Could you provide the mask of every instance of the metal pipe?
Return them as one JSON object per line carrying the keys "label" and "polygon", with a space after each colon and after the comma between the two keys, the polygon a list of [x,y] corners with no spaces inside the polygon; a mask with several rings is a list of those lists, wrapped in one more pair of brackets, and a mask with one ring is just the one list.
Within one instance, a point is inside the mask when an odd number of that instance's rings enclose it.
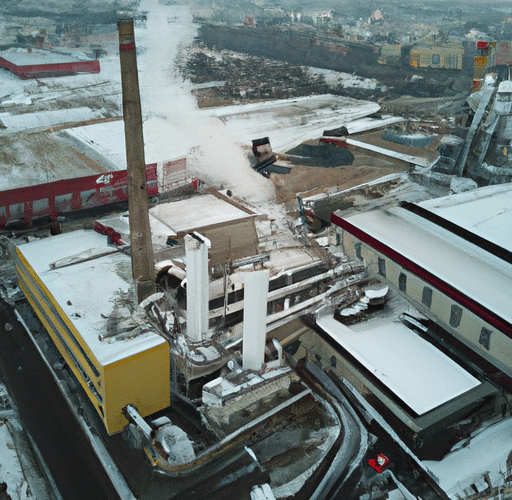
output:
{"label": "metal pipe", "polygon": [[145,421],[139,413],[134,405],[128,404],[125,408],[125,416],[141,430],[147,438],[151,440],[153,437],[153,430]]}
{"label": "metal pipe", "polygon": [[280,343],[279,343],[278,339],[274,338],[273,337],[272,341],[277,351],[278,355],[278,362],[279,366],[282,366],[282,360],[283,358],[282,353],[283,349]]}
{"label": "metal pipe", "polygon": [[129,219],[132,267],[132,275],[135,283],[138,300],[140,302],[156,291],[156,278],[149,220],[147,187],[146,186],[146,167],[145,163],[141,108],[134,33],[133,18],[118,18],[119,46],[123,100],[123,111],[127,166]]}

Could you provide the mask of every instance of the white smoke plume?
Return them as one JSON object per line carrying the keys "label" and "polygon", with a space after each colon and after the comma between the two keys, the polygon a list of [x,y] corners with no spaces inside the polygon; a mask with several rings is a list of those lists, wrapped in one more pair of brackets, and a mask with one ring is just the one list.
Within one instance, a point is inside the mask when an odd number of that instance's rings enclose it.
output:
{"label": "white smoke plume", "polygon": [[191,85],[182,79],[175,67],[176,58],[193,40],[197,32],[197,27],[193,22],[190,10],[187,6],[162,5],[156,0],[142,0],[139,9],[147,12],[147,21],[144,29],[136,29],[136,42],[138,54],[138,64],[146,149],[159,150],[158,158],[171,158],[175,150],[191,152],[188,158],[189,163],[207,183],[231,189],[237,195],[250,201],[270,201],[275,195],[272,183],[252,169],[246,153],[222,121],[214,117],[206,117],[198,111],[196,100],[191,92]]}

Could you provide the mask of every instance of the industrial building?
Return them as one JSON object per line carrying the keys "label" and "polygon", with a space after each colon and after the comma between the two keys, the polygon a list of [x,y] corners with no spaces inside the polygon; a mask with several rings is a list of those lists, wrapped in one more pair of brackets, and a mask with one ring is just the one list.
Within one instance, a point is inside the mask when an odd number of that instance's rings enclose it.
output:
{"label": "industrial building", "polygon": [[477,52],[474,58],[473,90],[479,90],[484,83],[486,71],[496,65],[496,42],[486,41],[481,40],[476,42],[476,50]]}
{"label": "industrial building", "polygon": [[506,413],[507,401],[506,391],[510,390],[512,375],[512,319],[507,291],[512,286],[512,237],[504,228],[510,227],[511,188],[509,184],[484,188],[427,201],[403,202],[397,206],[383,205],[358,214],[345,208],[333,213],[331,219],[335,223],[344,255],[364,260],[371,275],[390,286],[393,292],[384,314],[350,326],[328,308],[316,313],[315,322],[323,340],[305,333],[299,339],[306,352],[315,352],[315,362],[328,372],[358,405],[364,400],[378,412],[420,459],[439,460],[459,440],[468,436],[483,423]]}
{"label": "industrial building", "polygon": [[[128,423],[123,411],[128,402],[134,405],[144,417],[170,405],[170,356],[168,343],[147,321],[142,312],[130,309],[131,278],[130,257],[107,244],[107,238],[93,231],[78,231],[44,239],[18,247],[15,255],[19,284],[25,295],[102,420],[109,435],[120,432]],[[88,291],[76,286],[78,282],[94,287]],[[101,287],[93,285],[101,283]]]}
{"label": "industrial building", "polygon": [[[72,212],[128,201],[127,170],[114,170],[92,175],[63,178],[56,181],[34,185],[19,186],[8,190],[0,191],[0,228],[27,226],[63,215]],[[186,157],[146,165],[147,196],[163,198],[180,193],[196,191],[199,183],[197,177],[189,175],[186,163]]]}
{"label": "industrial building", "polygon": [[[300,338],[300,343],[322,369],[326,371],[356,407],[368,405],[395,431],[405,445],[420,459],[439,460],[459,441],[476,427],[482,418],[494,415],[500,394],[490,383],[479,378],[475,372],[466,370],[461,364],[423,338],[406,323],[399,321],[398,317],[375,317],[349,326],[340,322],[333,315],[320,312],[316,319],[317,333],[305,333]],[[458,424],[466,419],[465,425]]]}
{"label": "industrial building", "polygon": [[[342,231],[342,243],[346,253],[365,259],[372,273],[391,286],[417,309],[445,331],[443,338],[447,342],[455,339],[471,349],[474,359],[483,359],[508,376],[512,378],[512,324],[508,296],[503,292],[512,286],[512,269],[510,257],[510,242],[494,243],[492,237],[482,235],[469,226],[467,217],[461,219],[461,213],[476,213],[479,198],[478,191],[465,193],[443,199],[445,207],[464,206],[464,212],[458,211],[458,218],[444,218],[441,211],[436,214],[429,210],[429,202],[415,204],[407,203],[389,209],[366,212],[345,218],[334,212],[331,219]],[[510,184],[483,193],[488,195],[493,194],[493,202],[498,202],[502,210],[510,193]],[[488,207],[491,203],[480,205],[490,219],[500,212]],[[438,201],[438,207],[444,206]]]}
{"label": "industrial building", "polygon": [[435,45],[418,45],[413,48],[410,53],[410,66],[414,68],[434,68],[458,70],[462,70],[464,50],[462,44],[442,45],[433,44]]}
{"label": "industrial building", "polygon": [[499,66],[499,65],[510,66],[512,63],[512,42],[508,41],[501,41],[497,43],[496,52],[496,60],[495,64]]}
{"label": "industrial building", "polygon": [[[222,192],[212,190],[208,193],[157,205],[149,210],[152,243],[158,270],[157,280],[177,301],[179,315],[188,309],[189,300],[188,293],[188,273],[186,281],[183,261],[185,254],[184,237],[196,231],[209,241],[208,253],[209,293],[209,328],[232,327],[232,335],[239,335],[244,305],[244,273],[262,268],[270,270],[270,276],[267,313],[267,331],[293,316],[298,316],[347,285],[344,280],[365,280],[360,262],[339,262],[320,247],[314,247],[305,239],[298,237],[286,228],[278,228],[274,221],[266,215],[251,210],[251,206],[242,203]],[[120,246],[129,241],[129,227],[127,214],[107,216],[96,221],[95,230],[108,236]]]}
{"label": "industrial building", "polygon": [[39,78],[74,75],[80,73],[100,73],[100,61],[89,59],[82,53],[64,52],[60,52],[56,50],[48,51],[40,49],[21,49],[10,49],[1,53],[0,58],[0,66],[10,71],[22,79]]}

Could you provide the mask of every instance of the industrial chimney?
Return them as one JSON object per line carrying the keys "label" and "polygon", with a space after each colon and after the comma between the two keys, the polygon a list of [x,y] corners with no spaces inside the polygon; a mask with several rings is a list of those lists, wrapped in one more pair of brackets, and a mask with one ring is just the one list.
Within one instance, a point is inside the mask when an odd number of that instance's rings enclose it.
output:
{"label": "industrial chimney", "polygon": [[259,371],[262,367],[264,363],[264,358],[266,334],[267,301],[269,281],[269,270],[263,270],[244,273],[244,307],[243,330],[243,368],[246,370],[252,370]]}
{"label": "industrial chimney", "polygon": [[135,283],[139,303],[156,291],[156,281],[149,220],[143,133],[142,128],[142,119],[135,45],[133,18],[119,18],[118,23],[120,62],[121,70],[126,151],[129,203],[128,201],[132,268],[132,275]]}
{"label": "industrial chimney", "polygon": [[208,250],[211,246],[211,241],[196,232],[185,235],[184,239],[186,252],[186,276],[187,316],[187,335],[192,342],[199,342],[205,339],[209,324],[209,283],[208,260]]}

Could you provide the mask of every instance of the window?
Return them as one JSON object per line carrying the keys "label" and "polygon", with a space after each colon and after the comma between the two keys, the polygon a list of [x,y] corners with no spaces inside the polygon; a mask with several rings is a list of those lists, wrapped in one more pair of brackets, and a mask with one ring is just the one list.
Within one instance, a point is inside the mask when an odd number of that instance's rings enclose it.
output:
{"label": "window", "polygon": [[386,263],[384,259],[379,257],[378,260],[378,272],[380,275],[385,277],[386,275]]}
{"label": "window", "polygon": [[331,367],[335,368],[337,363],[337,358],[335,356],[331,356],[330,361],[330,363]]}
{"label": "window", "polygon": [[55,196],[55,207],[58,209],[65,209],[69,207],[71,203],[72,195],[72,193],[67,194],[59,195]]}
{"label": "window", "polygon": [[292,285],[300,281],[308,279],[328,271],[327,265],[321,264],[320,265],[316,265],[308,268],[297,271],[292,274],[291,283]]}
{"label": "window", "polygon": [[361,248],[361,243],[359,242],[355,244],[355,252],[356,256],[358,259],[362,259]]}
{"label": "window", "polygon": [[82,191],[80,194],[82,201],[82,206],[85,206],[88,201],[93,197],[96,192],[96,190],[92,189],[90,190]]}
{"label": "window", "polygon": [[450,326],[457,328],[460,324],[463,309],[459,306],[455,304],[451,306],[451,313],[449,322]]}
{"label": "window", "polygon": [[10,208],[10,218],[13,219],[20,218],[23,216],[24,206],[23,208],[23,203],[17,203],[15,204],[11,204],[9,208]]}
{"label": "window", "polygon": [[403,292],[406,292],[407,284],[407,275],[401,272],[399,276],[399,290]]}
{"label": "window", "polygon": [[432,300],[432,291],[433,290],[428,287],[424,287],[423,289],[422,298],[422,304],[429,308],[431,308]]}
{"label": "window", "polygon": [[280,288],[287,286],[287,279],[288,279],[286,274],[284,274],[274,279],[271,279],[269,283],[269,292],[273,291]]}
{"label": "window", "polygon": [[492,331],[484,327],[481,330],[481,331],[479,339],[479,343],[489,351],[490,349],[490,343],[491,335]]}
{"label": "window", "polygon": [[438,54],[433,54],[432,57],[432,65],[438,66],[439,64],[440,66],[441,58],[439,54]]}
{"label": "window", "polygon": [[49,205],[49,202],[48,198],[44,198],[46,199],[34,200],[32,205],[34,214],[39,214],[48,209]]}

